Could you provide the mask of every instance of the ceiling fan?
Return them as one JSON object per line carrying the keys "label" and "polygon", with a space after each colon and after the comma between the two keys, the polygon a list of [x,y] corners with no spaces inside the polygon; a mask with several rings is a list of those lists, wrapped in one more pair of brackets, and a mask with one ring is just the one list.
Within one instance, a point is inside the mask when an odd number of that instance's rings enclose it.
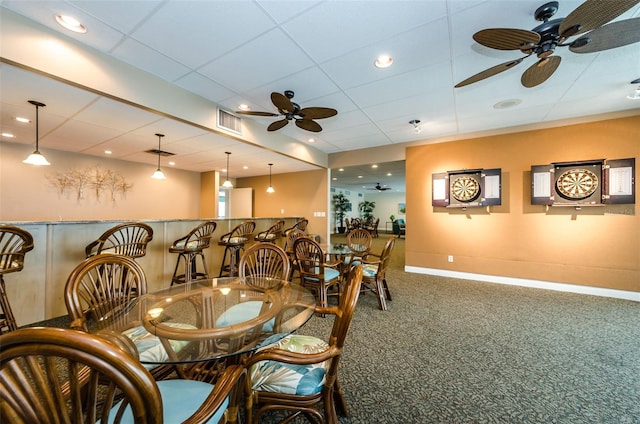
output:
{"label": "ceiling fan", "polygon": [[238,114],[269,117],[272,116],[283,116],[284,118],[270,124],[267,129],[269,131],[275,131],[280,129],[287,125],[292,119],[298,127],[305,130],[313,132],[320,132],[323,128],[313,119],[322,119],[331,117],[337,115],[337,110],[323,107],[313,107],[301,108],[298,104],[291,101],[294,96],[294,91],[288,90],[283,94],[276,92],[271,92],[271,101],[276,107],[279,113],[252,111],[237,111]]}
{"label": "ceiling fan", "polygon": [[371,190],[384,191],[392,189],[390,187],[382,186],[381,187],[380,183],[376,183],[378,184],[375,187],[371,188],[367,188],[367,190]]}
{"label": "ceiling fan", "polygon": [[[544,82],[555,72],[561,61],[561,56],[553,55],[557,47],[568,47],[573,53],[591,53],[627,45],[640,41],[640,17],[606,24],[640,2],[640,0],[619,0],[613,1],[587,0],[564,18],[549,20],[558,11],[558,1],[548,2],[538,8],[534,15],[535,19],[544,22],[531,30],[504,28],[492,28],[479,31],[473,35],[473,39],[480,44],[490,48],[501,50],[519,50],[526,56],[497,65],[470,77],[455,85],[456,89],[482,80],[512,68],[534,53],[539,59],[525,71],[521,78],[522,85],[528,88],[534,87]],[[566,39],[589,32],[570,42]]]}

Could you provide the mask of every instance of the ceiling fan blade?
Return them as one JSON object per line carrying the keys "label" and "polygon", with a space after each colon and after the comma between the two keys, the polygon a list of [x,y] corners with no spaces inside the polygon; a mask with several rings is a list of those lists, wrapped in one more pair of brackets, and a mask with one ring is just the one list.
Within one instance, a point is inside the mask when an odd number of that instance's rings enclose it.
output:
{"label": "ceiling fan blade", "polygon": [[280,116],[277,114],[269,112],[253,111],[237,111],[234,113],[245,115],[260,116],[271,117],[276,116]]}
{"label": "ceiling fan blade", "polygon": [[287,125],[289,121],[285,118],[284,119],[276,121],[270,124],[267,129],[269,131],[275,131],[280,129]]}
{"label": "ceiling fan blade", "polygon": [[569,47],[570,51],[577,53],[591,53],[615,48],[630,44],[635,43],[640,41],[640,17],[616,22],[602,26],[575,40]]}
{"label": "ceiling fan blade", "polygon": [[291,101],[287,97],[280,93],[276,92],[271,92],[271,99],[272,103],[276,106],[279,111],[284,114],[294,112],[294,107]]}
{"label": "ceiling fan blade", "polygon": [[619,0],[613,1],[591,0],[587,0],[568,15],[559,26],[558,33],[565,38],[592,30],[604,25],[622,14],[640,2],[640,0]]}
{"label": "ceiling fan blade", "polygon": [[310,119],[296,119],[295,124],[300,128],[309,131],[314,132],[318,132],[322,131],[322,127],[319,124],[314,121]]}
{"label": "ceiling fan blade", "polygon": [[337,115],[337,111],[335,109],[322,107],[310,107],[306,108],[302,108],[298,114],[306,119],[322,119],[331,117]]}
{"label": "ceiling fan blade", "polygon": [[561,57],[557,56],[551,56],[547,58],[541,59],[528,68],[522,75],[521,80],[522,85],[528,88],[534,87],[546,81],[555,71],[558,67],[561,61]]}
{"label": "ceiling fan blade", "polygon": [[521,63],[524,58],[521,58],[516,60],[511,61],[500,64],[474,75],[459,83],[455,85],[455,88],[459,88],[482,80],[507,70],[520,63]]}
{"label": "ceiling fan blade", "polygon": [[539,34],[535,32],[527,30],[503,28],[493,28],[491,29],[485,29],[477,32],[473,35],[473,39],[480,44],[490,48],[501,50],[519,50],[524,47],[529,43],[538,44],[541,38]]}

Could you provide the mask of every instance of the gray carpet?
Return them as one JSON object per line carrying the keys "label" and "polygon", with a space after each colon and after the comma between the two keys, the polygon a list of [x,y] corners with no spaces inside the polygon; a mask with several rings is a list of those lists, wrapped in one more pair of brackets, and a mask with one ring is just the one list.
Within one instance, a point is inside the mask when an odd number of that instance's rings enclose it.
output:
{"label": "gray carpet", "polygon": [[[341,362],[340,376],[350,414],[342,423],[640,423],[640,304],[634,302],[575,294],[404,273],[404,239],[396,243],[388,279],[393,298],[385,312],[379,310],[376,298],[370,293],[361,295]],[[315,317],[299,332],[324,337],[329,334],[332,319]],[[374,251],[380,252],[387,236],[382,234],[375,242]],[[68,318],[61,317],[56,324],[68,326]],[[344,236],[336,236],[334,242],[344,242]],[[271,423],[275,417],[266,417],[264,423]]]}
{"label": "gray carpet", "polygon": [[[393,298],[386,313],[379,310],[373,294],[361,295],[341,362],[340,377],[350,411],[350,418],[341,418],[342,423],[640,423],[640,303],[592,296],[404,273],[404,240],[399,240],[388,280]],[[330,331],[331,319],[315,317],[300,332],[324,336]],[[376,248],[380,251],[386,235],[376,241]]]}

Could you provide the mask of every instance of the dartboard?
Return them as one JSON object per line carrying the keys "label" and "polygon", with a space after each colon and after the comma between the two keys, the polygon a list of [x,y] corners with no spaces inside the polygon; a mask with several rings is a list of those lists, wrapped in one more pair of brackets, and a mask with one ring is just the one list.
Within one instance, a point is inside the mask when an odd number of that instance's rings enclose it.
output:
{"label": "dartboard", "polygon": [[451,192],[453,197],[457,200],[461,202],[470,202],[476,199],[480,193],[480,186],[478,182],[473,178],[469,176],[461,176],[453,180],[451,184]]}
{"label": "dartboard", "polygon": [[598,186],[598,177],[593,172],[586,169],[570,169],[561,174],[557,180],[556,185],[557,190],[560,195],[570,200],[580,200],[588,197],[595,192]]}

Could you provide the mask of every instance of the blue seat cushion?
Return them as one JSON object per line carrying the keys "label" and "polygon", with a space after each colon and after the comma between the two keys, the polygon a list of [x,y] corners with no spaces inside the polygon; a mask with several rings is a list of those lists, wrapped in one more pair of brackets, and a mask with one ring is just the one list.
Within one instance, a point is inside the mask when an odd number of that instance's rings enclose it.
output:
{"label": "blue seat cushion", "polygon": [[[214,387],[213,385],[204,382],[192,380],[170,379],[158,381],[157,384],[162,398],[164,423],[181,423],[191,416],[203,403]],[[209,421],[209,423],[218,423],[221,419],[229,404],[229,399],[227,398]],[[135,424],[133,418],[130,407],[127,407],[123,415],[121,424]],[[108,422],[113,423],[118,406],[117,404],[111,412]]]}
{"label": "blue seat cushion", "polygon": [[364,277],[373,278],[375,278],[377,274],[378,270],[378,265],[373,265],[367,264],[362,267]]}
{"label": "blue seat cushion", "polygon": [[[320,393],[324,387],[326,371],[329,365],[328,361],[317,364],[301,365],[288,364],[275,361],[261,361],[251,366],[250,375],[252,390],[301,395],[310,395]],[[301,353],[309,354],[322,352],[328,349],[329,345],[324,341],[312,336],[293,334],[281,339],[270,347]]]}
{"label": "blue seat cushion", "polygon": [[[325,267],[324,270],[324,282],[328,282],[335,279],[339,277],[340,274],[338,270],[331,268]],[[317,278],[311,277],[305,277],[305,279],[312,280],[316,280],[317,282]],[[314,270],[314,273],[320,273],[320,270],[317,266]]]}
{"label": "blue seat cushion", "polygon": [[[134,342],[138,350],[139,355],[139,359],[147,369],[155,368],[158,363],[166,362],[168,358],[167,352],[157,336],[151,334],[142,326],[137,326],[127,330],[122,333]],[[179,352],[190,342],[178,340],[168,340],[174,352]],[[167,325],[175,328],[190,329],[197,329],[194,326],[180,323],[168,323]]]}
{"label": "blue seat cushion", "polygon": [[[216,321],[216,327],[223,327],[243,322],[254,318],[258,316],[263,305],[263,301],[249,301],[234,305],[221,314],[219,318]],[[263,325],[263,331],[269,332],[273,332],[275,322],[275,318],[273,318]]]}

